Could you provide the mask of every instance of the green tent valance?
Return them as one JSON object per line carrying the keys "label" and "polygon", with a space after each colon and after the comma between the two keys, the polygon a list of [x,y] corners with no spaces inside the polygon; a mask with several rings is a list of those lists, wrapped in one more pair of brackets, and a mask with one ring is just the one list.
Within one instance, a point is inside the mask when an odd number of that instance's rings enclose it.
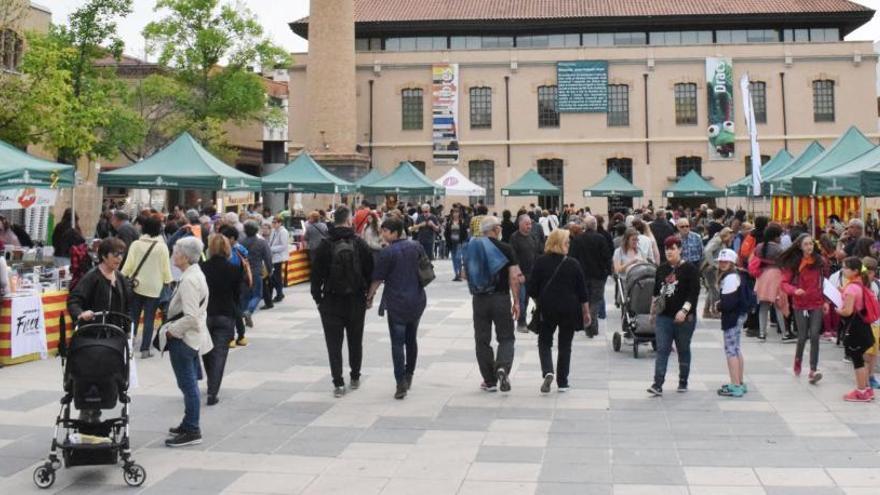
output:
{"label": "green tent valance", "polygon": [[810,195],[833,196],[880,196],[880,188],[872,181],[866,183],[864,179],[872,176],[864,172],[875,173],[880,170],[880,146],[875,148],[832,170],[814,176],[808,179],[812,184]]}
{"label": "green tent valance", "polygon": [[385,175],[379,169],[374,168],[365,175],[356,181],[355,180],[355,184],[359,191],[364,186],[370,185],[385,177]]}
{"label": "green tent valance", "polygon": [[408,161],[404,161],[389,175],[369,184],[360,186],[359,190],[362,194],[369,195],[389,194],[422,195],[435,196],[444,194],[445,189],[431,181]]}
{"label": "green tent valance", "polygon": [[[761,168],[762,188],[761,195],[768,195],[769,187],[766,191],[763,185],[763,181],[774,174],[787,166],[794,158],[787,150],[782,149],[766,163]],[[752,195],[752,175],[750,174],[728,185],[725,191],[727,196],[742,197],[747,197]]]}
{"label": "green tent valance", "polygon": [[774,173],[764,177],[762,182],[764,191],[771,196],[775,195],[773,181],[778,178],[790,173],[795,172],[801,169],[819,155],[824,152],[825,148],[820,144],[814,140],[798,155],[788,164],[780,170]]}
{"label": "green tent valance", "polygon": [[259,191],[261,187],[260,179],[240,171],[224,163],[209,153],[188,133],[184,133],[171,144],[142,161],[115,170],[99,173],[98,185],[142,189],[189,189],[239,191]]}
{"label": "green tent valance", "polygon": [[318,164],[308,153],[302,152],[296,158],[283,168],[262,178],[262,187],[264,191],[273,192],[292,192],[333,194],[354,192],[355,185],[337,177]]}
{"label": "green tent valance", "polygon": [[502,196],[557,196],[561,194],[561,190],[542,177],[536,170],[528,170],[526,173],[513,183],[501,189]]}
{"label": "green tent valance", "polygon": [[670,188],[663,191],[663,197],[667,198],[718,197],[724,196],[725,192],[710,183],[698,173],[692,169],[674,185]]}
{"label": "green tent valance", "polygon": [[35,157],[0,140],[0,189],[37,188],[73,188],[75,171],[73,166],[54,162]]}
{"label": "green tent valance", "polygon": [[799,169],[774,178],[770,182],[773,196],[785,196],[796,195],[801,196],[810,195],[812,190],[812,182],[809,177],[835,169],[876,146],[869,140],[855,127],[851,127],[825,150]]}
{"label": "green tent valance", "polygon": [[583,197],[643,197],[643,191],[635,186],[628,180],[615,170],[611,170],[602,180],[590,187],[583,190]]}

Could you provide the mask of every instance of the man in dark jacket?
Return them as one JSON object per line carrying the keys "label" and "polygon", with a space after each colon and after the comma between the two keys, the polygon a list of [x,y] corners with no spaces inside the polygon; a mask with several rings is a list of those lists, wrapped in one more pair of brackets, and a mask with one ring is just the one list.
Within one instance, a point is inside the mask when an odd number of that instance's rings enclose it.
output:
{"label": "man in dark jacket", "polygon": [[[662,209],[658,209],[656,213],[656,217],[649,225],[650,228],[658,246],[663,246],[666,238],[675,234],[675,230],[671,223],[667,220],[666,211]],[[660,263],[665,262],[665,250],[660,249]]]}
{"label": "man in dark jacket", "polygon": [[367,306],[366,296],[373,272],[373,256],[366,242],[356,235],[351,223],[351,212],[347,206],[340,206],[335,210],[333,227],[329,230],[329,238],[322,241],[318,247],[311,268],[311,294],[318,306],[324,331],[334,388],[334,396],[340,399],[346,392],[343,376],[342,347],[344,337],[347,337],[350,372],[350,390],[359,388],[362,357],[362,348],[365,314]]}
{"label": "man in dark jacket", "polygon": [[125,243],[126,249],[136,240],[140,237],[140,235],[135,227],[130,222],[129,215],[123,211],[117,209],[111,218],[111,224],[115,233],[115,237],[120,239]]}
{"label": "man in dark jacket", "polygon": [[598,334],[598,313],[600,305],[604,307],[604,291],[607,278],[611,274],[612,254],[605,237],[598,233],[596,218],[590,215],[584,221],[585,231],[572,239],[569,252],[580,264],[583,271],[589,299],[591,321],[586,330],[587,337],[593,338]]}
{"label": "man in dark jacket", "polygon": [[517,323],[517,330],[523,333],[528,332],[526,325],[528,301],[527,290],[532,268],[537,257],[543,253],[543,244],[532,230],[533,223],[530,216],[522,213],[517,219],[517,231],[512,234],[509,243],[513,249],[519,262],[521,272],[525,278],[525,282],[520,285],[519,296],[520,311]]}

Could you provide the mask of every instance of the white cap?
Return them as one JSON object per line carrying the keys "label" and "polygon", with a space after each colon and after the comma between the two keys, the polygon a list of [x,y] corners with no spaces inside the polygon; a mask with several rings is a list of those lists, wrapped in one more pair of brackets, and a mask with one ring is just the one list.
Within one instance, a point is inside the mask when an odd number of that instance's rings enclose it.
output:
{"label": "white cap", "polygon": [[717,260],[718,262],[725,261],[729,262],[736,263],[738,258],[736,253],[731,249],[724,249],[720,251]]}

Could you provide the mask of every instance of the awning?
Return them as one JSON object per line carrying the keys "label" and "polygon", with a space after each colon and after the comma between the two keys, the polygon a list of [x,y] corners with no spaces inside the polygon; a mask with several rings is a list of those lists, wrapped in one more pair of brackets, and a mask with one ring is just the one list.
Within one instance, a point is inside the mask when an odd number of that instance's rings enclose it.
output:
{"label": "awning", "polygon": [[357,187],[353,184],[337,177],[325,169],[319,164],[306,152],[302,152],[296,158],[283,168],[261,179],[263,191],[274,192],[288,192],[333,194],[354,192]]}
{"label": "awning", "polygon": [[360,192],[365,195],[384,194],[425,195],[435,196],[444,194],[444,188],[436,184],[429,179],[417,169],[409,161],[404,161],[389,175],[370,184],[366,185],[360,187]]}
{"label": "awning", "polygon": [[447,196],[486,196],[486,189],[474,183],[466,177],[456,168],[452,167],[439,179],[434,182],[445,188]]}
{"label": "awning", "polygon": [[611,170],[602,180],[590,187],[583,190],[583,197],[643,197],[643,191],[635,186],[629,181],[615,170]]}
{"label": "awning", "polygon": [[812,190],[812,183],[808,177],[832,170],[875,147],[873,143],[869,140],[855,127],[851,127],[821,153],[812,160],[802,166],[799,170],[784,174],[769,181],[771,188],[771,194],[775,196],[784,195],[810,195]]}
{"label": "awning", "polygon": [[[787,166],[795,158],[787,151],[783,149],[775,153],[777,154],[761,167],[762,188],[761,195],[769,195],[769,188],[764,188],[763,183],[766,179]],[[747,197],[752,196],[752,175],[750,174],[728,185],[725,191],[727,196],[742,197]]]}
{"label": "awning", "polygon": [[[837,196],[875,196],[880,195],[880,189],[874,180],[865,181],[864,178],[870,178],[880,171],[880,146],[875,148],[832,170],[814,176],[809,179],[812,192],[808,195]],[[798,194],[798,187],[803,185],[804,180],[795,180],[795,193]]]}
{"label": "awning", "polygon": [[774,196],[774,190],[772,182],[777,178],[801,169],[826,150],[823,146],[814,140],[798,155],[784,167],[775,173],[771,174],[762,178],[762,188],[767,195]]}
{"label": "awning", "polygon": [[226,164],[212,155],[199,144],[190,134],[185,132],[169,145],[142,161],[115,170],[99,173],[98,184],[104,186],[144,189],[187,189],[241,191],[259,191],[261,187],[260,178],[242,172]]}
{"label": "awning", "polygon": [[561,194],[561,190],[542,177],[537,171],[530,169],[515,182],[501,189],[502,196],[557,196]]}
{"label": "awning", "polygon": [[69,188],[74,186],[74,166],[53,162],[35,157],[0,140],[0,189],[39,188]]}
{"label": "awning", "polygon": [[663,191],[663,197],[668,198],[719,197],[724,196],[725,191],[713,185],[692,169],[674,185],[670,188]]}
{"label": "awning", "polygon": [[386,176],[382,172],[375,168],[374,168],[365,175],[356,181],[355,180],[355,184],[359,191],[362,186],[369,185],[385,177]]}

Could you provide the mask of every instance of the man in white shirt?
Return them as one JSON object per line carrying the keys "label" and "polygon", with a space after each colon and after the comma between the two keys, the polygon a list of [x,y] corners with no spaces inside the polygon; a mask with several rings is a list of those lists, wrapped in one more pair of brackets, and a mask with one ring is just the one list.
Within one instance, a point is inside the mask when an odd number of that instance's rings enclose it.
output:
{"label": "man in white shirt", "polygon": [[283,263],[286,262],[289,256],[289,233],[283,225],[280,215],[272,218],[272,229],[268,241],[269,248],[272,255],[273,272],[270,278],[270,291],[266,298],[268,300],[273,289],[276,294],[272,301],[277,303],[284,299],[283,284],[282,277]]}
{"label": "man in white shirt", "polygon": [[[551,224],[548,210],[544,210],[541,214],[541,216],[538,222],[541,228],[545,238],[549,237],[550,234],[553,229],[551,228]],[[557,221],[557,227],[558,225],[558,219]]]}

